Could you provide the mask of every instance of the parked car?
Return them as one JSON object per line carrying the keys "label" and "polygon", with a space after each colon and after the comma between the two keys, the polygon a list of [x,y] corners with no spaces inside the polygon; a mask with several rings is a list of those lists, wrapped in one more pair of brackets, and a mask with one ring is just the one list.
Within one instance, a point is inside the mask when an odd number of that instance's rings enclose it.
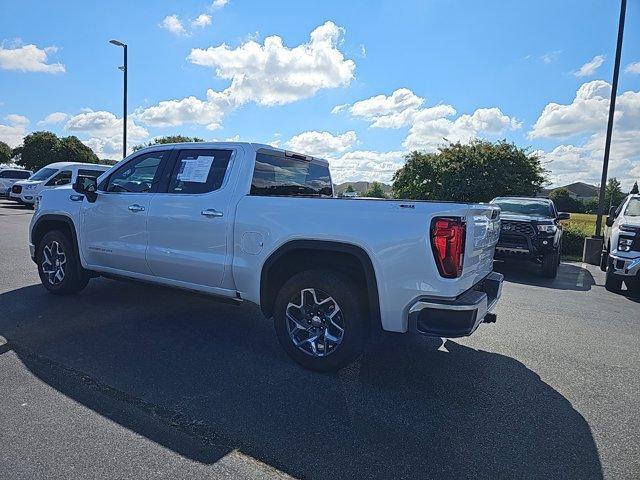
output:
{"label": "parked car", "polygon": [[30,250],[44,287],[55,294],[80,292],[93,276],[123,277],[205,293],[235,302],[248,301],[259,305],[266,318],[273,317],[277,336],[285,351],[299,364],[314,370],[335,370],[354,360],[363,350],[371,328],[446,337],[470,336],[482,322],[496,321],[491,311],[501,294],[502,275],[492,272],[494,248],[499,235],[499,208],[495,205],[392,200],[335,199],[328,161],[251,143],[195,143],[156,146],[137,151],[97,179],[79,176],[75,185],[44,191],[30,225]]}
{"label": "parked car", "polygon": [[553,202],[547,199],[519,197],[497,197],[490,202],[500,207],[501,211],[501,227],[500,236],[496,249],[495,257],[506,261],[523,260],[534,262],[540,265],[542,275],[549,278],[556,278],[559,265],[563,231],[560,220],[570,219],[570,213],[558,212]]}
{"label": "parked car", "polygon": [[604,235],[604,248],[601,259],[601,269],[606,272],[605,286],[607,290],[618,293],[622,290],[623,281],[629,290],[640,292],[640,195],[629,195],[619,207],[612,207],[606,220],[606,225]]}
{"label": "parked car", "polygon": [[18,168],[6,167],[0,167],[0,196],[4,197],[9,198],[11,188],[16,181],[28,179],[33,173],[32,171]]}
{"label": "parked car", "polygon": [[43,190],[73,183],[76,179],[78,175],[97,177],[110,168],[110,165],[103,165],[83,163],[65,162],[56,162],[48,165],[40,169],[26,180],[19,181],[14,183],[11,189],[10,198],[24,205],[34,205],[37,197]]}

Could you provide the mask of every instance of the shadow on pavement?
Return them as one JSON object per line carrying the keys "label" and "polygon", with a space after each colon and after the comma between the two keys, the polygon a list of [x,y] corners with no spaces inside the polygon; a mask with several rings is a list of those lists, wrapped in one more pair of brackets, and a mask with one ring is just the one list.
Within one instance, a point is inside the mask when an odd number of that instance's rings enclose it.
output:
{"label": "shadow on pavement", "polygon": [[[270,322],[263,319],[256,308],[215,303],[209,299],[155,287],[126,284],[101,279],[92,281],[86,291],[75,297],[54,297],[35,285],[1,294],[0,331],[26,366],[44,382],[96,412],[187,457],[210,464],[234,448],[296,477],[341,479],[364,478],[602,478],[601,464],[589,425],[570,403],[526,366],[509,356],[472,349],[449,340],[442,349],[439,340],[387,334],[374,341],[361,361],[337,374],[313,374],[294,365],[279,348]],[[198,450],[171,439],[170,429],[181,429],[203,440]],[[106,399],[124,402],[143,414],[127,415],[126,409],[109,407]],[[159,433],[157,422],[168,428]]]}
{"label": "shadow on pavement", "polygon": [[510,282],[548,288],[564,290],[588,291],[597,283],[590,272],[578,264],[574,263],[562,263],[559,267],[558,274],[555,279],[551,279],[543,277],[540,272],[540,266],[532,262],[520,261],[494,261],[494,269],[504,275],[506,280]]}

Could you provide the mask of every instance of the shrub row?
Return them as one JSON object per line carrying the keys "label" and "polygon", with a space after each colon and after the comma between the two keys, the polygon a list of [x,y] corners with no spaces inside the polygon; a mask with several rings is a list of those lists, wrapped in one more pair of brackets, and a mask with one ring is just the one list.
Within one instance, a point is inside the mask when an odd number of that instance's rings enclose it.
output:
{"label": "shrub row", "polygon": [[569,224],[564,226],[564,229],[562,239],[562,249],[561,254],[564,255],[581,257],[583,252],[584,238],[593,235],[593,233],[590,228],[586,229],[584,225]]}

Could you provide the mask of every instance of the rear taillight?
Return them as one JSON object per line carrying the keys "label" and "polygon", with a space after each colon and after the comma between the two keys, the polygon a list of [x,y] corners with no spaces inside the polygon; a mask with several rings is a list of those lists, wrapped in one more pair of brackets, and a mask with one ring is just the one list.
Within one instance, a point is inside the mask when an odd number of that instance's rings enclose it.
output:
{"label": "rear taillight", "polygon": [[431,243],[438,270],[441,276],[447,278],[455,278],[461,276],[463,265],[464,249],[466,230],[464,221],[460,218],[436,218],[432,220],[431,229]]}

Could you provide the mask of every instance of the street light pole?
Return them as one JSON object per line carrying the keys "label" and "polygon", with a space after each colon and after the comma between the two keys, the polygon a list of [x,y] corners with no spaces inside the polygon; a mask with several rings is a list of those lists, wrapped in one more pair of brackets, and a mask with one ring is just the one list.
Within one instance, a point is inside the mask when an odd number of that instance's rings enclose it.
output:
{"label": "street light pole", "polygon": [[616,51],[614,66],[611,95],[605,144],[602,174],[599,196],[598,207],[598,213],[596,221],[596,229],[595,233],[596,237],[600,237],[602,228],[602,218],[604,211],[605,193],[610,152],[612,132],[614,121],[615,105],[617,94],[619,72],[620,66],[624,27],[626,11],[626,0],[621,0],[621,6],[618,31]]}
{"label": "street light pole", "polygon": [[127,77],[128,71],[127,60],[128,46],[124,43],[117,40],[110,40],[110,43],[118,46],[123,47],[123,53],[124,57],[123,66],[118,68],[123,71],[124,79],[123,109],[123,158],[125,158],[127,154],[127,98],[128,92]]}

